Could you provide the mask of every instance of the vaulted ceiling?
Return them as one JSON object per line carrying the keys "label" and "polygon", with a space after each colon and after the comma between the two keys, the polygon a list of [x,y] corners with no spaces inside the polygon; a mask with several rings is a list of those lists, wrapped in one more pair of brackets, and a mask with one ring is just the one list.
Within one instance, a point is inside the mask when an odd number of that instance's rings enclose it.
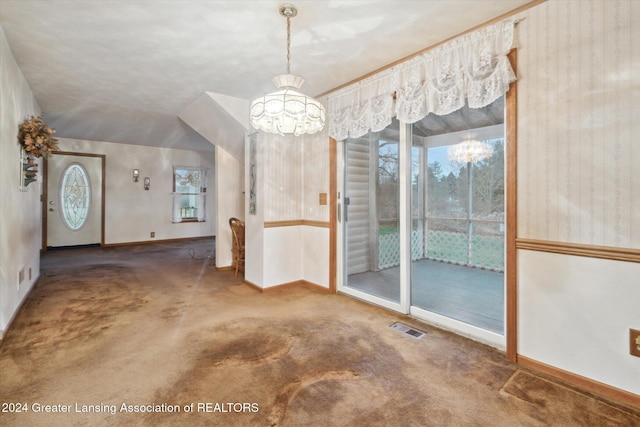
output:
{"label": "vaulted ceiling", "polygon": [[[269,0],[239,1],[136,1],[0,0],[0,24],[15,58],[47,119],[62,137],[207,150],[217,141],[208,141],[177,117],[207,92],[246,100],[274,90],[270,79],[286,70],[286,20],[277,13],[281,2]],[[323,93],[395,61],[527,4],[531,0],[327,1],[297,0],[298,16],[292,19],[291,71],[304,77],[307,82],[301,91],[311,95]]]}

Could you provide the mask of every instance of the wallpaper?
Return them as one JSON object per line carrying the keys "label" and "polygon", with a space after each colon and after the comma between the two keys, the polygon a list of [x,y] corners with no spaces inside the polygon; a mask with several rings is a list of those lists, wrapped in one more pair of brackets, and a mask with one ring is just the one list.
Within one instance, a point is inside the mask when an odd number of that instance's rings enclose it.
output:
{"label": "wallpaper", "polygon": [[638,104],[640,96],[640,1],[585,1],[552,0],[525,12],[518,18],[525,18],[517,25],[518,67],[518,237],[574,243],[633,248],[640,248],[640,120]]}
{"label": "wallpaper", "polygon": [[314,135],[306,136],[304,140],[304,183],[303,187],[304,205],[303,219],[313,221],[329,222],[329,194],[326,205],[320,205],[319,198],[320,193],[329,193],[329,148],[328,125],[324,130]]}
{"label": "wallpaper", "polygon": [[259,161],[264,163],[257,166],[264,169],[264,183],[257,183],[258,191],[264,191],[264,198],[260,199],[264,202],[264,221],[308,220],[329,222],[329,216],[328,205],[319,205],[319,192],[329,193],[329,145],[326,131],[313,135],[306,135],[301,137],[273,135],[261,133],[258,138],[257,148],[262,154]]}
{"label": "wallpaper", "polygon": [[303,168],[301,142],[294,136],[283,136],[272,134],[261,133],[257,141],[258,149],[263,152],[259,159],[264,163],[257,166],[264,169],[263,184],[258,183],[258,191],[264,191],[264,196],[260,199],[264,205],[264,221],[298,220],[302,218],[302,199],[301,195],[304,169]]}

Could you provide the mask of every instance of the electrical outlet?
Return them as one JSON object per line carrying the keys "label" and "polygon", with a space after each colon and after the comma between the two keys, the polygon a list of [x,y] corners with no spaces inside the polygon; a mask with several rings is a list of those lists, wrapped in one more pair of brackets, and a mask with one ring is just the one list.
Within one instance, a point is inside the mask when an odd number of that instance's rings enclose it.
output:
{"label": "electrical outlet", "polygon": [[640,330],[631,329],[629,330],[630,342],[630,354],[634,356],[640,357]]}
{"label": "electrical outlet", "polygon": [[151,238],[155,238],[155,232],[151,232],[150,235]]}

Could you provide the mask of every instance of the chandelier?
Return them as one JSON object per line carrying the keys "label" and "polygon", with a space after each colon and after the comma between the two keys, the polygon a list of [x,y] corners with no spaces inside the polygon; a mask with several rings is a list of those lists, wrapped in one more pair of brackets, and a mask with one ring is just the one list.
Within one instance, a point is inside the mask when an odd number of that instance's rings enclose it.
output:
{"label": "chandelier", "polygon": [[476,162],[487,158],[493,156],[493,147],[487,143],[472,139],[468,139],[450,147],[447,151],[448,159],[454,161],[461,163],[465,163]]}
{"label": "chandelier", "polygon": [[298,136],[305,134],[313,134],[323,129],[326,117],[324,106],[319,102],[297,91],[304,84],[304,78],[290,73],[290,42],[291,36],[290,19],[297,15],[297,8],[290,4],[285,4],[279,7],[279,13],[287,19],[287,73],[276,76],[271,80],[279,90],[256,99],[251,103],[250,114],[251,125],[258,130],[282,135],[291,134]]}

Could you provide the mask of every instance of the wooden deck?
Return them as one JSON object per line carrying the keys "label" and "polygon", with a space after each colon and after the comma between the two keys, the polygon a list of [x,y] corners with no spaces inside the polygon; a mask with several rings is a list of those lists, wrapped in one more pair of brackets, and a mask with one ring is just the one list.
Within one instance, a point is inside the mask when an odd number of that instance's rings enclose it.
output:
{"label": "wooden deck", "polygon": [[[427,260],[413,261],[411,296],[412,305],[445,316],[500,334],[504,334],[504,274],[480,269]],[[399,303],[399,266],[375,272],[367,272],[350,275],[348,279],[348,286]]]}

